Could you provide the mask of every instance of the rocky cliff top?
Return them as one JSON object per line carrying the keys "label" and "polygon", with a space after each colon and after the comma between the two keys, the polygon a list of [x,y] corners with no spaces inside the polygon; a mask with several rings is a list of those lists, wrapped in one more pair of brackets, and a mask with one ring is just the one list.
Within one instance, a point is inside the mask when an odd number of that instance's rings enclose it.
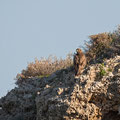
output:
{"label": "rocky cliff top", "polygon": [[26,79],[21,82],[19,86],[13,89],[4,97],[0,98],[0,120],[111,120],[116,119],[114,120],[119,120],[120,108],[120,56],[116,56],[109,59],[104,60],[104,62],[100,64],[98,63],[87,66],[81,75],[75,78],[73,68],[63,69],[58,71],[52,74],[51,76],[42,78],[36,77]]}

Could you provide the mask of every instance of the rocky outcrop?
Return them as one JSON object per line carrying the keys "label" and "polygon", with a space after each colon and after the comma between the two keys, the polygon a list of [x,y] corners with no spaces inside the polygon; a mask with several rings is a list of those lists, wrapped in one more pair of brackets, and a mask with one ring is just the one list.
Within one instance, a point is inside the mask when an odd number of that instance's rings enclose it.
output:
{"label": "rocky outcrop", "polygon": [[44,79],[46,78],[28,78],[30,79],[25,79],[20,81],[19,84],[19,86],[14,88],[14,89],[9,92],[8,93],[6,96],[1,98],[0,101],[1,110],[0,111],[0,120],[36,120],[36,112],[37,114],[36,107],[36,103],[35,99],[37,95],[37,92],[41,90],[47,83],[48,82]]}
{"label": "rocky outcrop", "polygon": [[[97,64],[93,66],[90,66],[90,68],[85,75],[81,75],[80,77],[75,84],[74,89],[71,95],[71,101],[67,110],[68,114],[69,112],[69,117],[67,116],[68,119],[72,119],[91,120],[99,120],[104,119],[106,120],[106,115],[113,112],[119,113],[120,97],[120,57],[118,56],[113,59],[108,60],[105,62],[101,72],[101,65],[102,64]],[[99,76],[102,71],[105,71],[105,75],[103,76]],[[117,115],[116,116],[117,118]]]}
{"label": "rocky outcrop", "polygon": [[0,120],[56,120],[114,120],[112,119],[118,120],[120,116],[119,117],[120,111],[120,56],[115,56],[115,57],[104,61],[102,64],[96,64],[88,66],[86,68],[81,75],[76,78],[74,76],[74,71],[70,68],[61,70],[56,72],[50,76],[45,78],[31,78],[23,80],[20,82],[19,86],[12,90],[4,97],[0,99]]}

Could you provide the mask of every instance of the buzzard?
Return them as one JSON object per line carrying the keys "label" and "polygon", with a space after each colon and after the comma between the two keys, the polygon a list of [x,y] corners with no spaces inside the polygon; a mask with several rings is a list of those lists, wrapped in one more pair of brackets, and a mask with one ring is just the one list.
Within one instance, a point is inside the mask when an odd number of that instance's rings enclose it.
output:
{"label": "buzzard", "polygon": [[73,59],[75,71],[75,76],[77,76],[81,74],[82,72],[82,71],[86,65],[86,59],[85,55],[80,48],[77,48],[76,50],[76,54],[74,55],[74,59]]}

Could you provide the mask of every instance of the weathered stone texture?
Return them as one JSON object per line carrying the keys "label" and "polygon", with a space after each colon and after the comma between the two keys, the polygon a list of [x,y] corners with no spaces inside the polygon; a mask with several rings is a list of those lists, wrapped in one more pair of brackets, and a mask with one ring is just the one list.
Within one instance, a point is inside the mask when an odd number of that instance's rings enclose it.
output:
{"label": "weathered stone texture", "polygon": [[70,68],[58,71],[53,74],[49,77],[45,78],[32,78],[26,79],[17,87],[12,90],[4,97],[0,99],[0,120],[56,120],[119,120],[120,106],[120,55],[115,57],[108,60],[105,60],[103,64],[94,64],[87,67],[81,75],[76,78],[74,76],[74,71]]}

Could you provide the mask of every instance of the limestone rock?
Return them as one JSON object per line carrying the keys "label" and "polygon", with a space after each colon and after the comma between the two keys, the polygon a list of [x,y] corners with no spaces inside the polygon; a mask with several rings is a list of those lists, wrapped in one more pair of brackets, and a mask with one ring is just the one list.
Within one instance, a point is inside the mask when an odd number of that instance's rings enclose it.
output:
{"label": "limestone rock", "polygon": [[25,79],[19,83],[19,86],[10,91],[6,96],[0,99],[0,120],[119,120],[120,108],[120,56],[115,56],[115,57],[104,61],[104,63],[100,64],[91,64],[90,66],[86,67],[82,74],[76,78],[75,78],[73,69],[64,69],[56,72],[49,77],[41,78],[34,77],[34,78]]}

